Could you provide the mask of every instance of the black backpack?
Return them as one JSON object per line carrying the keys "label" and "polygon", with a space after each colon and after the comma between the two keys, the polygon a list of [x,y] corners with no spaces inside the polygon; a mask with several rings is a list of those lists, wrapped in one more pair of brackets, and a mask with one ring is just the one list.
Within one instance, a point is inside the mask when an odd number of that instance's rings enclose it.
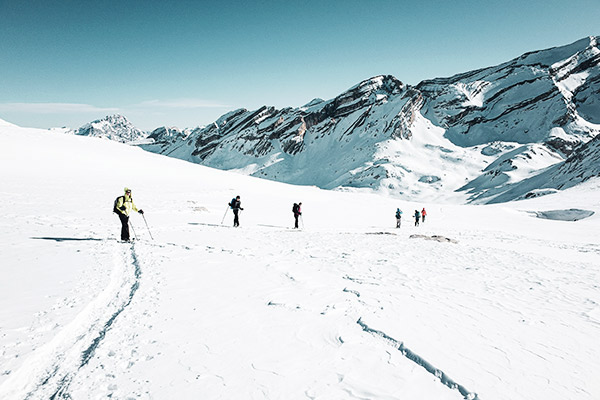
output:
{"label": "black backpack", "polygon": [[229,205],[231,209],[232,208],[233,209],[236,203],[236,198],[234,198],[230,201]]}
{"label": "black backpack", "polygon": [[292,208],[293,213],[298,213],[298,211],[299,205],[296,203],[293,204],[293,210]]}
{"label": "black backpack", "polygon": [[120,212],[118,208],[117,207],[118,202],[120,198],[123,198],[123,203],[124,201],[124,196],[118,196],[115,200],[113,206],[113,212],[119,214]]}

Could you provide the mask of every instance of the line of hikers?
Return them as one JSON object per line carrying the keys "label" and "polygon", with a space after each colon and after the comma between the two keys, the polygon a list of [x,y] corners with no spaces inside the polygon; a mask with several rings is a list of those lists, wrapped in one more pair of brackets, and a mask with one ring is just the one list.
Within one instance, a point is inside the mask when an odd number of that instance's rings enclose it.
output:
{"label": "line of hikers", "polygon": [[[425,218],[427,214],[427,213],[424,207],[421,211],[415,210],[414,215],[413,214],[415,221],[415,226],[419,226],[420,225],[420,221],[421,219],[423,223],[425,222]],[[399,209],[401,208],[397,208],[395,215],[396,219],[396,228],[400,228],[401,226],[401,219],[403,212]]]}
{"label": "line of hikers", "polygon": [[[244,209],[241,206],[241,198],[239,195],[234,198],[228,203],[229,208],[233,210],[234,216],[233,227],[239,227],[239,211]],[[302,215],[301,208],[302,203],[300,202],[298,203],[294,203],[292,209],[293,214],[295,220],[294,229],[298,229],[299,227],[298,221],[300,216]],[[223,222],[227,212],[226,212],[222,221]]]}
{"label": "line of hikers", "polygon": [[[143,210],[137,208],[133,202],[131,189],[124,187],[124,195],[117,197],[114,202],[113,210],[119,217],[121,224],[121,240],[130,242],[129,221],[130,212],[135,211],[143,215]],[[228,203],[228,207],[222,221],[222,224],[228,211],[231,208],[234,214],[233,227],[239,227],[239,212],[245,209],[241,207],[241,197],[238,195]],[[294,229],[299,229],[299,219],[302,215],[301,209],[302,203],[293,203],[292,211],[294,218]],[[419,226],[421,219],[423,223],[427,214],[424,207],[421,211],[415,210],[414,214],[415,222],[415,226]],[[396,220],[396,228],[400,228],[401,224],[401,218],[403,213],[398,207],[395,214]]]}

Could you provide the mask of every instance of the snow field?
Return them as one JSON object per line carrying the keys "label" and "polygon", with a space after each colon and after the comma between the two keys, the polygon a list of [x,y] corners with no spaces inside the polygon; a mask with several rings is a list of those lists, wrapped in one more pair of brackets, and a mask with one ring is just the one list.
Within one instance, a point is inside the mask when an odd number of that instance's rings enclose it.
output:
{"label": "snow field", "polygon": [[[470,398],[489,399],[596,399],[600,394],[596,376],[600,351],[595,343],[600,331],[600,265],[598,181],[543,198],[495,206],[468,206],[412,203],[360,193],[325,192],[315,188],[286,185],[205,168],[103,140],[67,136],[4,126],[0,132],[0,188],[1,261],[0,302],[0,398],[118,398],[127,398],[380,399],[453,399]],[[136,214],[131,219],[140,240],[133,245],[118,243],[119,221],[109,210],[124,186],[131,186],[137,207],[143,208],[155,241],[151,241],[143,219]],[[572,208],[596,211],[591,217],[575,222],[540,219],[527,212]],[[242,198],[241,229],[229,228],[233,215],[228,210],[223,227],[220,223],[229,200],[238,193]],[[305,230],[292,230],[292,203],[303,201]],[[398,343],[439,372],[437,377],[399,351]],[[416,229],[410,216],[425,205],[429,213],[426,222]],[[409,237],[413,234],[440,235],[458,241],[450,244]],[[468,391],[467,395],[440,382],[442,373]],[[404,210],[402,229],[394,229],[396,207]]]}

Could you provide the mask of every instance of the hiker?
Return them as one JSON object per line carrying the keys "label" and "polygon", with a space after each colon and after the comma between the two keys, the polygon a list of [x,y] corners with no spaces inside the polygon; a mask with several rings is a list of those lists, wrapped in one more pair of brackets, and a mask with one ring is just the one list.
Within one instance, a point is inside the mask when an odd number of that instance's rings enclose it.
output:
{"label": "hiker", "polygon": [[131,193],[131,189],[126,187],[124,190],[124,195],[120,196],[116,199],[113,211],[118,215],[122,225],[121,230],[121,241],[130,241],[129,224],[129,216],[132,210],[137,212],[141,214],[144,214],[143,210],[139,210],[133,202]]}
{"label": "hiker", "polygon": [[415,222],[415,226],[419,226],[419,224],[420,216],[421,216],[419,211],[417,210],[416,209],[414,214]]}
{"label": "hiker", "polygon": [[301,207],[302,203],[300,202],[298,203],[294,203],[293,208],[293,212],[295,220],[295,224],[294,229],[298,229],[298,217],[302,215],[301,211]]}
{"label": "hiker", "polygon": [[398,207],[395,214],[396,218],[396,228],[400,228],[401,226],[401,217],[403,213]]}
{"label": "hiker", "polygon": [[425,218],[427,214],[425,208],[423,208],[421,212],[422,221],[423,223],[425,222]]}
{"label": "hiker", "polygon": [[229,204],[229,205],[232,209],[234,214],[234,222],[233,226],[235,227],[239,227],[239,210],[244,210],[241,206],[240,196],[236,196],[234,199],[233,198]]}

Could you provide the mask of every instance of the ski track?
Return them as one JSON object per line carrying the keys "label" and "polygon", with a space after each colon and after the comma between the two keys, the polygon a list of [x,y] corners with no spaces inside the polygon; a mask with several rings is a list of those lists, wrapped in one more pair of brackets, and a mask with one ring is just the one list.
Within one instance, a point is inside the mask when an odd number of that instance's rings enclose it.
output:
{"label": "ski track", "polygon": [[[48,343],[30,355],[26,361],[0,388],[0,398],[28,399],[71,399],[69,392],[69,384],[77,374],[90,360],[120,315],[131,303],[139,287],[142,273],[134,243],[129,246],[117,242],[114,252],[114,264],[109,285],[95,298],[66,326]],[[72,239],[50,238],[59,242]]]}
{"label": "ski track", "polygon": [[[311,232],[273,229],[265,226],[232,230],[206,224],[189,225],[189,239],[182,243],[137,243],[124,250],[116,243],[115,261],[110,283],[86,308],[47,345],[40,349],[0,387],[0,398],[53,399],[83,398],[92,386],[109,397],[131,395],[153,397],[162,395],[147,387],[144,373],[122,388],[109,381],[123,375],[137,361],[155,362],[160,352],[140,354],[137,349],[140,340],[154,347],[165,347],[152,333],[139,337],[131,319],[149,318],[142,326],[151,330],[160,287],[153,281],[154,297],[143,297],[146,303],[135,309],[122,330],[113,332],[113,339],[97,354],[116,321],[130,305],[140,285],[142,272],[135,246],[151,246],[156,250],[149,261],[161,264],[179,256],[197,257],[216,270],[231,262],[252,269],[253,274],[264,274],[267,291],[257,290],[257,296],[265,306],[286,313],[296,313],[298,319],[319,317],[343,319],[338,329],[313,333],[318,327],[298,327],[295,339],[307,347],[322,346],[345,349],[354,326],[380,340],[363,346],[378,346],[383,352],[391,344],[406,358],[434,376],[439,384],[469,400],[484,398],[523,398],[517,387],[502,394],[482,393],[466,374],[478,368],[485,371],[484,376],[505,388],[511,377],[496,373],[512,369],[511,360],[517,352],[530,361],[531,368],[566,362],[564,354],[575,353],[577,338],[568,328],[570,318],[589,318],[598,308],[591,293],[571,290],[592,279],[594,274],[581,267],[573,274],[566,273],[561,262],[539,255],[549,248],[564,254],[579,253],[588,246],[529,241],[531,247],[526,252],[511,250],[505,243],[519,241],[514,237],[499,237],[489,255],[477,248],[485,239],[450,233],[443,234],[458,238],[458,244],[408,240],[410,231],[395,231],[391,234],[356,232]],[[199,334],[195,359],[182,352],[176,366],[185,375],[177,379],[177,385],[204,385],[232,390],[231,376],[223,375],[198,361],[198,355],[217,357]],[[347,371],[338,369],[338,392],[327,392],[321,384],[303,389],[307,398],[321,398],[324,393],[344,393],[346,397],[370,398],[368,389],[346,378]],[[259,398],[280,398],[282,393],[271,391],[263,374],[283,379],[274,367],[259,360],[250,364],[255,375],[249,388]],[[498,333],[480,328],[480,324],[494,326],[520,318],[510,349],[494,346]],[[478,360],[478,350],[460,346],[450,349],[443,336],[447,330],[450,337],[457,337],[455,330],[472,335],[474,347],[487,343],[487,361]],[[545,329],[563,329],[568,340],[564,343],[545,343],[541,338]],[[403,345],[414,342],[414,335],[427,331],[431,334],[429,345],[437,345],[437,350]],[[392,316],[404,323],[373,329],[364,322],[364,314],[378,324]],[[410,312],[410,304],[420,304],[419,310],[432,312],[424,321]],[[500,270],[491,267],[502,263],[504,259],[519,260],[520,264]],[[564,304],[585,303],[589,307],[578,315]],[[529,374],[532,379],[551,382],[542,372]],[[461,359],[459,370],[447,360],[458,355]],[[356,250],[366,246],[379,251],[363,253]],[[443,353],[447,355],[441,362],[430,356]],[[566,386],[559,388],[565,393],[580,389]],[[457,326],[453,321],[458,313],[463,325]],[[313,246],[314,241],[327,242],[328,246]],[[491,321],[489,314],[501,317],[500,321]],[[458,284],[468,278],[471,285]],[[123,355],[115,357],[115,351],[123,351]],[[551,318],[558,312],[563,318]],[[402,343],[393,337],[404,337]],[[559,381],[552,388],[563,386]],[[181,351],[177,344],[172,350]],[[387,369],[394,368],[388,361]]]}
{"label": "ski track", "polygon": [[[594,267],[586,268],[580,265],[570,272],[561,261],[550,258],[558,249],[563,257],[582,251],[582,246],[534,240],[526,251],[516,251],[502,245],[504,238],[500,238],[499,246],[487,254],[479,249],[475,252],[469,250],[480,245],[470,243],[454,249],[447,245],[423,243],[418,249],[427,255],[425,265],[421,265],[418,274],[411,273],[411,265],[419,255],[397,239],[375,244],[386,254],[398,254],[398,260],[389,259],[369,260],[351,250],[353,238],[346,238],[344,243],[336,243],[334,233],[320,234],[316,240],[327,241],[329,248],[326,253],[319,253],[300,241],[296,247],[287,251],[288,255],[302,259],[315,260],[315,264],[337,268],[340,260],[357,268],[349,267],[355,272],[348,274],[341,268],[338,276],[356,287],[343,286],[342,291],[353,295],[358,302],[348,308],[347,315],[365,308],[376,313],[384,308],[395,307],[394,303],[402,304],[402,298],[378,299],[377,286],[388,280],[382,292],[393,294],[399,292],[390,288],[396,286],[406,289],[419,302],[435,306],[443,318],[437,327],[433,325],[430,329],[441,330],[448,329],[456,312],[468,322],[467,326],[451,328],[458,330],[470,329],[479,337],[478,342],[489,343],[496,355],[486,363],[478,359],[471,349],[463,353],[458,347],[455,355],[461,354],[465,362],[471,362],[486,371],[492,381],[497,380],[507,385],[506,378],[495,374],[496,365],[510,370],[511,358],[524,351],[531,354],[530,360],[533,371],[538,366],[541,372],[525,371],[534,380],[553,381],[552,386],[566,393],[581,389],[543,375],[548,363],[574,363],[564,358],[565,350],[575,356],[579,350],[577,336],[586,333],[574,333],[568,328],[570,320],[580,319],[582,315],[572,311],[570,304],[588,304],[588,313],[593,313],[597,308],[591,287],[589,292],[574,290],[579,287],[588,287],[590,282],[594,282]],[[520,317],[520,326],[516,326],[513,342],[514,348],[504,349],[492,346],[497,340],[497,332],[479,329],[483,320],[487,324],[500,326],[504,320],[511,321]],[[544,333],[548,330],[564,331],[565,343],[545,343]],[[306,305],[277,300],[276,305],[291,310],[308,310]],[[490,266],[503,264],[506,259],[518,261],[513,268],[498,271]],[[455,277],[461,275],[474,279],[474,286],[455,286],[461,279]],[[396,276],[386,276],[384,269],[396,269]],[[426,289],[428,298],[419,299],[418,292]],[[492,321],[488,315],[501,315],[502,321]],[[286,258],[285,250],[281,250],[274,258]],[[460,393],[467,398],[474,395],[466,389]],[[294,282],[303,282],[297,273],[292,276]],[[551,358],[541,360],[538,349]],[[336,307],[328,304],[322,313],[326,313]],[[290,267],[285,273],[288,279],[294,268]],[[507,392],[519,393],[519,388],[510,388]],[[281,247],[285,248],[285,242],[279,237]],[[445,282],[451,276],[457,282]],[[360,234],[346,233],[359,239]],[[451,258],[454,262],[449,265],[444,262]],[[490,259],[480,259],[484,254]],[[396,252],[389,246],[399,248]]]}
{"label": "ski track", "polygon": [[360,318],[356,323],[366,332],[382,338],[403,354],[407,358],[423,368],[433,375],[449,388],[458,390],[465,400],[478,400],[479,398],[477,394],[469,391],[464,386],[457,383],[449,377],[444,372],[437,368],[417,354],[405,346],[404,344],[389,336],[385,333],[371,328]]}
{"label": "ski track", "polygon": [[[342,281],[336,286],[344,285],[343,281],[348,281],[360,287],[369,286],[376,290],[384,278],[384,272],[377,270],[381,266],[390,267],[392,263],[384,258],[364,263],[367,267],[367,273],[362,276],[346,274],[343,268],[338,270],[340,260],[351,264],[362,263],[366,261],[349,247],[346,242],[340,243],[329,238],[328,241],[333,245],[322,253],[301,243],[296,246],[289,242],[287,237],[279,237],[280,249],[273,251],[270,255],[273,259],[272,263],[265,260],[267,269],[276,268],[277,260],[287,256],[303,260],[307,258],[313,260],[316,267],[329,275],[327,266],[335,268],[333,272]],[[382,332],[370,329],[359,316],[358,323],[363,331],[382,337],[388,342],[394,342],[401,353],[409,360],[424,368],[428,372],[435,376],[438,381],[450,389],[457,389],[465,400],[475,400],[479,399],[476,393],[471,392],[451,379],[443,372],[433,366],[411,350]],[[288,286],[269,293],[269,298],[281,298],[281,301],[269,300],[266,305],[280,308],[290,312],[300,312],[317,313],[325,315],[340,308],[340,304],[325,304],[316,308],[302,302],[285,300],[291,290]],[[371,305],[361,300],[361,292],[357,289],[340,286],[340,292],[351,294],[355,300],[344,300],[344,314],[348,321],[356,315],[367,310],[377,309],[381,308],[382,301],[370,298]],[[338,333],[321,339],[333,346],[338,347],[344,344],[344,338]],[[298,283],[303,280],[280,269],[279,273],[298,290]],[[342,390],[351,397],[362,398],[371,398],[359,396],[351,387],[347,387]],[[364,233],[343,233],[355,237],[357,241],[363,240]],[[324,236],[339,237],[340,233],[325,233]],[[310,344],[311,340],[303,340],[300,335],[298,339],[303,343]],[[323,293],[315,294],[314,297],[323,297]],[[390,237],[397,236],[397,233],[388,233]],[[380,235],[385,233],[377,232],[372,235]],[[237,255],[243,257],[243,252]],[[297,236],[295,231],[292,236]],[[379,240],[374,237],[373,241]]]}

